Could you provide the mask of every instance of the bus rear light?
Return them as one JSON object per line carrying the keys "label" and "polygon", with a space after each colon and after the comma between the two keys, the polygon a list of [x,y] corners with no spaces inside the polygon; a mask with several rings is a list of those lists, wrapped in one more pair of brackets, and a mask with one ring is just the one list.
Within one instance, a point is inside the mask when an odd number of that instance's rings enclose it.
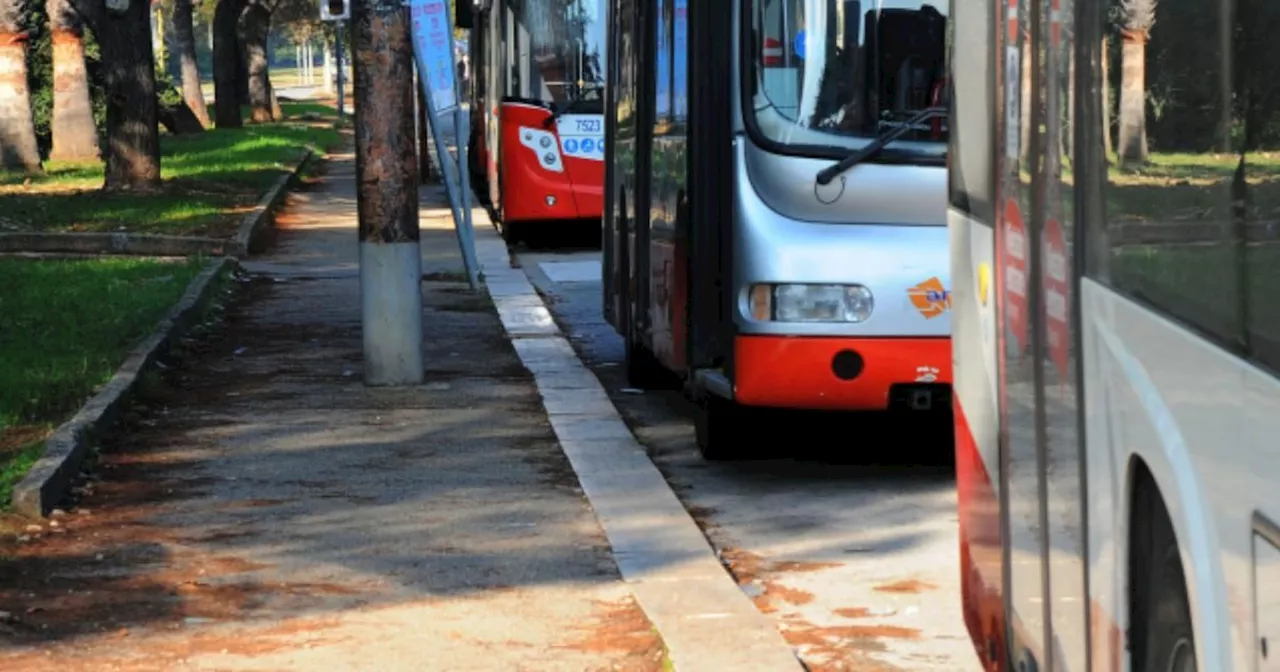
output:
{"label": "bus rear light", "polygon": [[871,291],[862,285],[780,284],[776,285],[756,285],[751,288],[750,298],[752,317],[756,320],[801,323],[858,323],[866,321],[873,311],[874,301]]}
{"label": "bus rear light", "polygon": [[564,171],[563,165],[555,135],[545,130],[521,126],[519,130],[520,143],[527,148],[534,152],[540,166],[548,171],[560,173]]}

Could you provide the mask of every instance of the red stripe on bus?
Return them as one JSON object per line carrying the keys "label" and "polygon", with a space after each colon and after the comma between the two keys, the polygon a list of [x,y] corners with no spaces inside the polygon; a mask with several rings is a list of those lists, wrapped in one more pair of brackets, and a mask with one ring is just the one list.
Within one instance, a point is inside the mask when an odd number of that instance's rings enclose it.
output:
{"label": "red stripe on bus", "polygon": [[953,397],[956,444],[956,476],[959,526],[962,601],[965,623],[983,668],[989,672],[1003,672],[1007,652],[1006,616],[1002,591],[1003,562],[999,504],[991,479],[969,426],[958,395]]}

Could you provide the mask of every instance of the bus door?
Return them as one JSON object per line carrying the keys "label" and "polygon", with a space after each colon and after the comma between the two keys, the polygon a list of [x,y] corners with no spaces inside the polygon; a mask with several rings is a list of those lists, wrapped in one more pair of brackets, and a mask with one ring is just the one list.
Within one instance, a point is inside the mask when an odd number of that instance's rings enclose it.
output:
{"label": "bus door", "polygon": [[732,178],[734,113],[737,88],[739,44],[735,15],[742,9],[737,1],[729,12],[717,3],[693,2],[687,7],[688,128],[692,140],[688,145],[688,181],[679,216],[687,242],[688,322],[687,364],[690,370],[730,368],[734,337],[732,250]]}
{"label": "bus door", "polygon": [[652,131],[653,41],[651,0],[612,0],[610,12],[611,47],[617,54],[605,67],[616,68],[607,91],[608,105],[605,111],[610,129],[606,137],[606,160],[610,162],[603,227],[603,270],[605,287],[606,317],[624,337],[628,348],[638,345],[648,348],[649,264],[648,244],[650,152]]}
{"label": "bus door", "polygon": [[621,310],[621,279],[627,277],[626,270],[620,263],[620,237],[617,232],[616,199],[617,170],[613,168],[617,157],[614,142],[617,137],[617,86],[620,64],[620,41],[627,33],[630,13],[620,16],[616,1],[605,2],[605,25],[609,31],[606,40],[606,71],[604,97],[604,157],[605,169],[604,173],[601,238],[602,270],[602,313],[607,323],[618,327]]}
{"label": "bus door", "polygon": [[1010,657],[1016,669],[1082,672],[1089,669],[1089,594],[1086,582],[1085,490],[1080,410],[1078,311],[1075,306],[1075,214],[1072,188],[1062,180],[1065,147],[1064,112],[1068,103],[1084,103],[1085,96],[1069,96],[1073,83],[1068,65],[1072,53],[1071,26],[1075,0],[1049,0],[1043,3],[1002,0],[997,83],[998,108],[1003,108],[997,136],[996,263],[1001,417],[1001,494],[1004,512],[1006,609]]}

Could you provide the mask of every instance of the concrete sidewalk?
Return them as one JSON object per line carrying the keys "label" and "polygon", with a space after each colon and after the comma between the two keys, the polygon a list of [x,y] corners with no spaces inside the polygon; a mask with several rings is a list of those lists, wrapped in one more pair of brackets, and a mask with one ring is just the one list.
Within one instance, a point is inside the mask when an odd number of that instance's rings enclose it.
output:
{"label": "concrete sidewalk", "polygon": [[0,610],[20,616],[0,628],[0,670],[134,670],[662,670],[663,645],[622,581],[605,538],[558,443],[529,373],[515,353],[487,297],[449,279],[462,271],[447,208],[423,212],[426,385],[410,389],[368,389],[363,387],[353,161],[345,156],[332,163],[323,184],[297,197],[283,217],[274,252],[250,263],[223,322],[194,343],[104,451],[103,459],[75,505],[11,558],[0,559]]}

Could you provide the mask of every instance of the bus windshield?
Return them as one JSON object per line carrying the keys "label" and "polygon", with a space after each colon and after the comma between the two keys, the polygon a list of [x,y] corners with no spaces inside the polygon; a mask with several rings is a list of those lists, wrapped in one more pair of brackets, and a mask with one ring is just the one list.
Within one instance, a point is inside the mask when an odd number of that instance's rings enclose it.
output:
{"label": "bus windshield", "polygon": [[538,99],[552,104],[558,112],[603,113],[605,25],[600,11],[604,0],[518,0],[510,4],[517,19],[518,31],[513,40],[517,47],[516,71],[512,73],[518,84],[513,88],[525,97]]}
{"label": "bus windshield", "polygon": [[[947,105],[946,23],[947,2],[932,0],[752,0],[752,39],[754,47],[750,63],[748,122],[769,142],[794,147],[859,148],[872,139],[904,124],[923,109]],[[895,152],[917,153],[936,162],[946,153],[947,128],[945,114],[917,124],[889,147]]]}

